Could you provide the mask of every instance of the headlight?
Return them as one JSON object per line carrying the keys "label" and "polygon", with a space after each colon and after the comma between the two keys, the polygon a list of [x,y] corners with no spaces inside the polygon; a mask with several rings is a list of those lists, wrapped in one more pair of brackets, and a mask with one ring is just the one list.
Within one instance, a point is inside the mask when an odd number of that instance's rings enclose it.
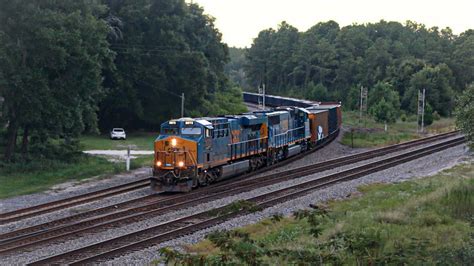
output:
{"label": "headlight", "polygon": [[161,161],[157,161],[156,164],[157,167],[159,167],[163,164],[162,163]]}
{"label": "headlight", "polygon": [[178,164],[179,167],[184,167],[184,162],[182,161],[181,160]]}
{"label": "headlight", "polygon": [[171,144],[174,148],[177,144],[177,141],[174,137],[171,141]]}

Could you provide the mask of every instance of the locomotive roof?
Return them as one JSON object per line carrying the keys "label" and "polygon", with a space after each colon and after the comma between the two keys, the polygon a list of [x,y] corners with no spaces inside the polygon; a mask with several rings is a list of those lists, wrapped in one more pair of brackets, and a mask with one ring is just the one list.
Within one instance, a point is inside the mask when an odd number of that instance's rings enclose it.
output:
{"label": "locomotive roof", "polygon": [[307,109],[308,112],[312,114],[323,113],[328,111],[328,109]]}
{"label": "locomotive roof", "polygon": [[324,110],[331,109],[342,106],[339,104],[334,104],[330,103],[332,104],[324,104],[316,105],[306,108],[309,110]]}
{"label": "locomotive roof", "polygon": [[277,115],[288,114],[288,111],[275,111],[271,112],[265,114],[269,116],[272,115]]}

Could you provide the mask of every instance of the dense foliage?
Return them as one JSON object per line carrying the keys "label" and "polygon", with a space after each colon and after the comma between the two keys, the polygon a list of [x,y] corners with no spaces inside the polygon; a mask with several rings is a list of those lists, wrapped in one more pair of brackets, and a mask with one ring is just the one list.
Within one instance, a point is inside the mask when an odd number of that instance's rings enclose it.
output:
{"label": "dense foliage", "polygon": [[471,147],[474,147],[474,82],[464,92],[458,99],[457,102],[456,114],[457,120],[456,119],[457,125],[463,132],[470,143]]}
{"label": "dense foliage", "polygon": [[[417,109],[417,94],[420,89],[426,89],[426,99],[434,111],[443,116],[451,115],[454,108],[454,96],[465,89],[468,84],[474,81],[474,30],[469,30],[457,36],[448,28],[441,30],[435,27],[428,29],[423,25],[408,21],[405,25],[395,22],[383,21],[361,25],[356,24],[342,28],[334,21],[317,24],[305,32],[300,32],[286,22],[280,23],[278,30],[270,29],[261,31],[250,48],[246,50],[245,74],[249,85],[247,89],[254,90],[260,83],[265,83],[268,93],[304,97],[315,100],[343,101],[345,107],[353,109],[358,107],[360,86],[369,87],[369,109],[381,119],[393,120],[393,115],[397,116],[400,109],[408,113],[415,113]],[[381,98],[373,95],[379,94],[379,82],[390,88],[391,99],[384,98],[385,103],[381,102]],[[391,113],[392,107],[396,113]],[[239,69],[232,69],[234,73]]]}
{"label": "dense foliage", "polygon": [[[98,103],[104,94],[101,73],[102,69],[111,62],[113,57],[106,39],[108,30],[106,23],[98,17],[105,11],[105,7],[92,1],[38,1],[17,0],[13,1],[0,1],[0,95],[4,97],[3,113],[8,123],[6,138],[5,159],[10,160],[14,154],[18,134],[21,129],[22,139],[21,149],[24,155],[28,152],[30,139],[34,148],[43,156],[49,156],[61,151],[69,152],[73,146],[71,139],[84,131],[94,131],[97,126],[96,112]],[[54,149],[48,148],[51,144],[49,140],[62,137],[62,144]]]}
{"label": "dense foliage", "polygon": [[[203,14],[203,9],[196,4],[186,4],[184,0],[82,0],[12,1],[0,0],[0,99],[3,100],[0,133],[0,148],[4,146],[4,161],[15,160],[15,149],[19,142],[25,159],[30,152],[46,157],[63,158],[77,150],[77,142],[73,139],[84,132],[106,132],[112,127],[124,127],[128,130],[140,129],[157,130],[162,121],[180,116],[181,94],[185,93],[185,116],[195,116],[234,113],[244,111],[240,89],[231,84],[224,73],[224,67],[228,60],[228,48],[221,40],[221,35],[214,26],[212,18]],[[2,132],[5,126],[8,132]]]}
{"label": "dense foliage", "polygon": [[181,93],[185,93],[185,116],[212,115],[239,112],[245,110],[240,106],[241,98],[239,89],[232,87],[224,74],[224,67],[228,60],[228,48],[221,40],[221,35],[214,26],[212,18],[203,14],[203,9],[195,4],[188,5],[182,0],[108,0],[109,12],[108,17],[115,27],[116,34],[110,38],[111,48],[116,54],[116,68],[106,75],[106,85],[111,88],[105,101],[101,104],[100,117],[100,125],[103,130],[116,126],[122,126],[128,128],[143,128],[156,130],[163,121],[180,115]]}

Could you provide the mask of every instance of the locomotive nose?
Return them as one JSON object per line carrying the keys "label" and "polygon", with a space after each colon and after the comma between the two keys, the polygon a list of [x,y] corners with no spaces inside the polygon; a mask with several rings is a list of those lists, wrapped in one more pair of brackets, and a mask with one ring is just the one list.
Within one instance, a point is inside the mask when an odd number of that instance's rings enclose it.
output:
{"label": "locomotive nose", "polygon": [[182,169],[186,169],[197,165],[197,142],[190,140],[185,139],[178,137],[174,136],[163,140],[159,140],[155,142],[155,163],[154,165],[156,169],[167,170]]}

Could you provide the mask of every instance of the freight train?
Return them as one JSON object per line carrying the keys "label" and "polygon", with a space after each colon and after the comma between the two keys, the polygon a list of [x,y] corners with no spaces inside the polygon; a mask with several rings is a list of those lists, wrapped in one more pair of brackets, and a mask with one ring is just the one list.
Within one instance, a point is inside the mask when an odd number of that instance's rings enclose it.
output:
{"label": "freight train", "polygon": [[[326,139],[338,134],[341,124],[341,103],[321,103],[276,96],[265,95],[266,105],[273,106],[272,110],[265,110],[246,113],[238,115],[230,115],[215,117],[187,118],[173,119],[162,124],[160,133],[154,143],[155,155],[151,188],[155,191],[178,192],[187,192],[199,186],[205,186],[211,183],[262,168],[321,145]],[[258,103],[260,95],[251,93],[244,93],[244,102]]]}

